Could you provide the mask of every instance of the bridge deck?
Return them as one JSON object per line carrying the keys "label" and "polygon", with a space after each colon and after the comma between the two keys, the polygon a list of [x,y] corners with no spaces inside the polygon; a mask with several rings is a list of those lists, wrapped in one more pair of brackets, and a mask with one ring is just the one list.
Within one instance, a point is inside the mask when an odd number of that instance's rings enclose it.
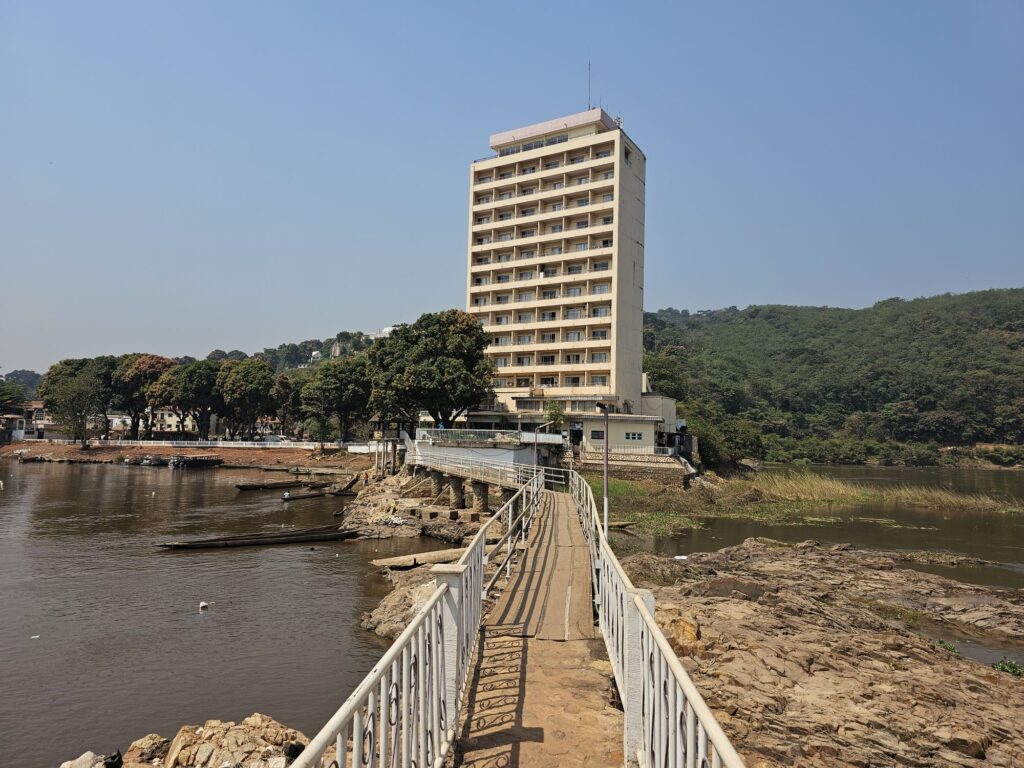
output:
{"label": "bridge deck", "polygon": [[593,625],[588,549],[570,496],[549,491],[531,532],[528,549],[513,571],[505,591],[484,622],[480,637],[477,665],[473,675],[462,736],[463,765],[477,767],[618,766],[622,764],[622,712],[611,706],[610,666]]}

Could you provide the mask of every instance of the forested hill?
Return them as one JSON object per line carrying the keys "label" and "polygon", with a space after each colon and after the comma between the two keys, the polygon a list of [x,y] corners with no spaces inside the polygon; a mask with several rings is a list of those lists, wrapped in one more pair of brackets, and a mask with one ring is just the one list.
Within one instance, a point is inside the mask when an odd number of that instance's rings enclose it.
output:
{"label": "forested hill", "polygon": [[[693,313],[670,309],[645,314],[646,367],[657,390],[677,398],[705,436],[709,451],[718,450],[724,459],[745,455],[780,460],[851,461],[895,458],[893,443],[967,445],[978,443],[1024,443],[1024,289],[1008,289],[908,300],[890,299],[860,310],[821,307],[757,306]],[[924,464],[939,453],[934,448],[916,450]]]}

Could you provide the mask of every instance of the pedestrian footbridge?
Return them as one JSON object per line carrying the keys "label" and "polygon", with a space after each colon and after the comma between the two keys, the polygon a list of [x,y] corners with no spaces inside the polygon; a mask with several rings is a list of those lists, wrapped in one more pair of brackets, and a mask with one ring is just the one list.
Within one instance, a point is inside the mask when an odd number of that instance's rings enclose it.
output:
{"label": "pedestrian footbridge", "polygon": [[[437,451],[407,452],[411,466],[503,490],[501,508],[483,525],[457,564],[433,566],[436,588],[420,612],[293,764],[298,767],[438,768],[446,764],[487,767],[628,766],[687,768],[738,768],[744,765],[656,624],[654,600],[650,591],[634,588],[607,542],[590,487],[576,472],[530,465],[467,460]],[[608,684],[592,657],[595,647],[606,651],[621,709],[611,708],[603,694]],[[486,547],[487,538],[499,538],[496,547]]]}

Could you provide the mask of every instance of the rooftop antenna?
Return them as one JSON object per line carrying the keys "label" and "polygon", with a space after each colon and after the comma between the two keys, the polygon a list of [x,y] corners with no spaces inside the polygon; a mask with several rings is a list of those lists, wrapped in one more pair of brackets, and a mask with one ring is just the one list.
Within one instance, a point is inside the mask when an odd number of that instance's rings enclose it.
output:
{"label": "rooftop antenna", "polygon": [[591,62],[588,58],[588,111],[592,108],[591,93]]}

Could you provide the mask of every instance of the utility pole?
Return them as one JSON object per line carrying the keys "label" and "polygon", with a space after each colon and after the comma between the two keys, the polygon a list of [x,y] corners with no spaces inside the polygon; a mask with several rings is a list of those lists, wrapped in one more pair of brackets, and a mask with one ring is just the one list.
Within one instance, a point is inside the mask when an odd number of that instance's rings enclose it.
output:
{"label": "utility pole", "polygon": [[608,477],[609,467],[609,404],[599,402],[595,405],[603,412],[604,440],[603,475],[603,526],[605,539],[607,540],[608,532],[609,498],[609,481]]}

